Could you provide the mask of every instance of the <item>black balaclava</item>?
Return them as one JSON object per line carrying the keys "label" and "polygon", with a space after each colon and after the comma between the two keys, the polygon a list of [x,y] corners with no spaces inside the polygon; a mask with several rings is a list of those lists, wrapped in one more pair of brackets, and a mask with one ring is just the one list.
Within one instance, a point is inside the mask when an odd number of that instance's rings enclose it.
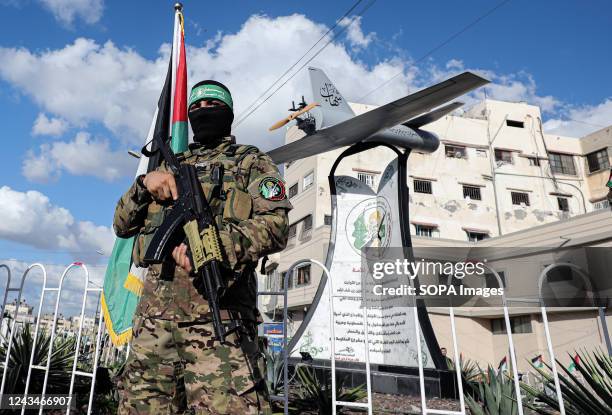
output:
{"label": "black balaclava", "polygon": [[194,135],[194,142],[208,147],[215,146],[221,142],[222,138],[230,135],[231,131],[231,125],[234,119],[233,106],[233,102],[229,90],[226,86],[219,82],[211,80],[206,80],[198,83],[192,88],[189,100],[189,106],[204,99],[216,99],[224,102],[226,106],[202,108],[187,112]]}

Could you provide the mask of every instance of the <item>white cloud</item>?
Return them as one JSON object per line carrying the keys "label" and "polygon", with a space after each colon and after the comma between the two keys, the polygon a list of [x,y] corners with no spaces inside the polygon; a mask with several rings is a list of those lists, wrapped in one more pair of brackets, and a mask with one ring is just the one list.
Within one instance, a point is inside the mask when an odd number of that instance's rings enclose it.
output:
{"label": "white cloud", "polygon": [[67,129],[68,125],[66,121],[60,118],[49,118],[43,113],[39,113],[39,114],[34,123],[32,129],[32,135],[42,135],[59,136],[63,134]]}
{"label": "white cloud", "polygon": [[65,142],[60,141],[41,145],[38,154],[31,151],[27,154],[22,166],[22,171],[25,177],[32,181],[41,182],[46,182],[57,179],[63,170],[75,175],[89,175],[109,181],[115,180],[134,171],[136,163],[125,151],[112,151],[108,140],[98,140],[91,138],[90,134],[83,132],[78,132],[73,141]]}
{"label": "white cloud", "polygon": [[[0,48],[0,77],[31,98],[45,111],[84,129],[90,122],[101,123],[122,139],[124,145],[141,145],[147,132],[167,68],[169,45],[162,45],[155,59],[147,59],[129,48],[116,47],[111,41],[100,45],[92,40],[80,38],[60,49],[36,52],[21,48]],[[218,33],[200,45],[187,47],[190,84],[209,78],[216,79],[228,85],[234,95],[236,120],[252,102],[315,42],[328,30],[327,26],[314,22],[301,14],[273,18],[257,15],[251,16],[236,33]],[[348,29],[347,43],[332,43],[309,64],[323,68],[348,101],[355,101],[400,72],[393,80],[364,99],[365,103],[382,104],[468,69],[461,60],[452,59],[445,64],[415,67],[410,59],[397,52],[395,56],[371,66],[352,58],[350,48],[371,42],[374,34],[363,34],[359,20]],[[266,128],[285,115],[288,104],[304,95],[312,100],[307,72],[303,70],[234,131],[240,142],[254,144],[266,150],[282,144],[284,132],[268,133]],[[477,71],[493,81],[487,88],[488,97],[512,101],[524,101],[541,106],[544,112],[553,114],[565,105],[553,96],[539,94],[535,80],[527,73],[503,74],[481,69]],[[54,158],[42,148],[38,156],[27,156],[33,172],[41,169],[40,155]],[[483,98],[481,90],[466,101]],[[113,174],[99,173],[105,178]]]}
{"label": "white cloud", "polygon": [[[93,122],[101,123],[131,145],[141,145],[146,134],[160,93],[167,68],[169,45],[161,45],[157,58],[149,61],[131,49],[117,47],[111,42],[99,44],[92,40],[80,38],[60,49],[36,52],[22,48],[0,48],[0,76],[37,103],[43,110],[82,128]],[[270,85],[295,60],[327,31],[327,27],[298,14],[275,18],[254,15],[246,21],[238,32],[230,34],[219,33],[200,47],[188,46],[188,65],[191,84],[202,79],[215,78],[228,85],[234,94],[237,116]],[[364,88],[382,83],[385,79],[401,70],[411,71],[409,65],[399,59],[388,60],[369,68],[364,64],[353,60],[344,45],[333,42],[311,64],[323,68],[348,99],[355,99],[363,95]],[[267,127],[286,114],[287,103],[303,95],[310,96],[310,88],[304,69],[237,130],[241,142],[254,143],[267,150],[282,143],[282,130],[274,134],[267,133]],[[399,97],[413,87],[413,73],[396,78],[389,88],[369,97],[377,102]]]}
{"label": "white cloud", "polygon": [[160,58],[154,61],[149,61],[130,49],[119,49],[111,42],[100,45],[92,40],[80,38],[61,49],[33,52],[23,48],[0,48],[0,58],[4,63],[0,68],[0,76],[10,83],[21,92],[27,95],[45,111],[50,112],[74,125],[83,126],[90,122],[100,122],[119,136],[132,138],[133,143],[142,144],[155,107],[163,82],[168,56],[167,46],[160,54]]}
{"label": "white cloud", "polygon": [[70,251],[87,254],[93,254],[97,249],[110,253],[114,240],[113,231],[108,227],[95,225],[87,221],[76,221],[72,215],[67,209],[52,204],[47,196],[37,191],[20,192],[3,185],[0,189],[0,215],[3,219],[0,223],[0,238],[29,245],[38,248],[44,249]]}
{"label": "white cloud", "polygon": [[350,18],[346,17],[344,18],[338,23],[342,27],[347,27],[346,31],[346,35],[347,39],[352,46],[357,49],[367,47],[376,37],[376,32],[371,32],[366,35],[363,32],[361,26],[362,16],[358,16]]}
{"label": "white cloud", "polygon": [[546,121],[543,126],[547,133],[564,135],[576,137],[581,137],[599,129],[612,125],[612,98],[608,98],[602,103],[597,105],[575,106],[568,107],[564,112],[563,116]]}
{"label": "white cloud", "polygon": [[75,20],[79,18],[88,24],[93,24],[99,21],[103,14],[104,4],[103,0],[40,0],[43,6],[51,12],[57,21],[67,26],[71,26]]}

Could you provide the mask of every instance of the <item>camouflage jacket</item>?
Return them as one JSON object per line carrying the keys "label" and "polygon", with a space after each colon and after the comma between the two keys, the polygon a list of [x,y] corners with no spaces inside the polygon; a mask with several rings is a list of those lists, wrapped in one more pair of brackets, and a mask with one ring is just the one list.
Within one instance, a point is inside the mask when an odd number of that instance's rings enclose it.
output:
{"label": "camouflage jacket", "polygon": [[[225,270],[231,285],[223,307],[249,313],[255,310],[257,285],[254,270],[260,257],[285,249],[288,235],[288,212],[292,207],[286,196],[284,183],[271,158],[253,146],[232,144],[230,136],[215,148],[196,147],[178,155],[180,162],[195,164],[204,193],[214,213],[227,259]],[[148,317],[180,321],[208,320],[208,305],[196,287],[193,274],[189,275],[169,259],[165,264],[149,266],[142,294],[136,313]],[[134,263],[140,264],[153,235],[162,222],[168,209],[163,202],[156,202],[147,191],[136,181],[117,203],[113,224],[116,235],[124,238],[137,235],[133,256]],[[223,165],[223,186],[216,191],[210,173]],[[166,170],[163,164],[159,170]]]}

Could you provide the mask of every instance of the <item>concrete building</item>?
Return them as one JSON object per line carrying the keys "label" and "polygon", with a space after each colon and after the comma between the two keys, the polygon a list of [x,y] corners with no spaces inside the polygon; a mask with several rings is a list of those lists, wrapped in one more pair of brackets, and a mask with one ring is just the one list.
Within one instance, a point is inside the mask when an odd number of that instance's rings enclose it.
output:
{"label": "concrete building", "polygon": [[[414,246],[432,242],[452,246],[507,240],[505,235],[513,235],[552,223],[570,227],[569,219],[598,211],[609,213],[606,184],[610,170],[610,148],[612,144],[612,126],[579,139],[543,133],[540,108],[529,104],[486,100],[473,106],[460,115],[449,115],[422,128],[438,135],[441,141],[439,149],[432,154],[412,153],[408,160],[408,184],[410,192],[410,225]],[[309,257],[325,262],[331,231],[331,211],[328,175],[334,162],[344,149],[333,151],[293,162],[285,166],[285,178],[289,196],[294,208],[290,213],[290,237],[287,249],[269,259],[261,289],[278,289],[285,272],[292,262]],[[338,166],[337,174],[355,177],[376,188],[383,169],[394,155],[389,149],[378,148],[349,157]],[[294,327],[300,323],[311,302],[319,283],[320,273],[303,266],[289,281],[289,310]],[[271,318],[283,305],[277,298],[261,298],[261,309]],[[286,142],[292,142],[304,134],[294,126],[287,129]],[[369,110],[373,106],[350,104],[357,115]],[[495,313],[482,318],[489,320],[501,316]],[[492,333],[491,325],[483,324],[483,330]],[[531,244],[531,240],[527,237],[520,243]],[[612,235],[612,223],[608,223],[608,233]]]}

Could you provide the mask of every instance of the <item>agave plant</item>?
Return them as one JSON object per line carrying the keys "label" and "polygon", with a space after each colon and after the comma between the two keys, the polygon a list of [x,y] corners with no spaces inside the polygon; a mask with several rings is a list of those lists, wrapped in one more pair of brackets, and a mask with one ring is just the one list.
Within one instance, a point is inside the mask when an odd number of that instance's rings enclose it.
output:
{"label": "agave plant", "polygon": [[[299,383],[292,394],[290,408],[292,413],[299,414],[310,412],[314,412],[320,415],[332,415],[332,400],[331,373],[325,373],[323,382],[320,381],[314,369],[309,365],[300,363],[295,367],[296,377]],[[360,385],[352,388],[345,388],[346,377],[339,377],[336,383],[336,400],[347,402],[355,402],[360,400],[367,396],[367,392],[364,389],[364,385]],[[337,407],[337,413],[343,413],[343,407]],[[354,408],[350,411],[356,411]]]}
{"label": "agave plant", "polygon": [[[477,364],[474,360],[468,359],[464,359],[463,356],[460,356],[460,360],[461,374],[465,382],[474,382],[478,380],[481,376],[481,371]],[[455,371],[455,361],[451,359],[447,359],[448,369]]]}
{"label": "agave plant", "polygon": [[[35,344],[30,324],[25,324],[20,330],[15,333],[9,357],[4,394],[24,394],[27,377],[27,372],[31,354],[34,350],[33,364],[45,366],[51,342],[50,334],[43,330],[39,331]],[[76,347],[76,336],[69,337],[57,336],[54,340],[53,350],[51,356],[46,390],[46,394],[67,394],[69,390],[71,375]],[[101,380],[105,372],[105,368],[98,368],[96,394],[94,398],[94,413],[103,414],[116,414],[117,399],[115,391],[101,391]],[[90,391],[91,379],[76,375],[73,392],[76,397],[76,408],[84,412],[87,405]],[[28,391],[29,394],[37,394],[42,392],[45,371],[32,368]],[[77,369],[91,371],[91,353],[84,349],[80,353]],[[5,362],[8,338],[4,338],[0,350],[0,361]],[[2,369],[0,369],[0,381],[2,376]]]}
{"label": "agave plant", "polygon": [[[19,394],[24,392],[30,358],[33,349],[34,352],[33,365],[46,365],[51,338],[45,331],[40,331],[35,344],[29,324],[26,324],[20,331],[15,334],[8,362],[8,368],[6,372],[5,393],[10,394]],[[75,338],[59,339],[55,340],[51,357],[46,392],[52,394],[59,394],[68,393],[75,348]],[[38,393],[42,392],[44,372],[37,369],[32,369],[29,387],[29,393]],[[4,362],[6,358],[6,350],[9,339],[4,339],[0,348],[0,361]]]}
{"label": "agave plant", "polygon": [[264,349],[264,354],[266,366],[266,382],[268,391],[270,395],[279,396],[284,394],[284,362],[282,353],[271,353],[266,349]]}
{"label": "agave plant", "polygon": [[465,393],[466,402],[470,410],[473,415],[514,415],[518,413],[518,405],[514,398],[515,392],[512,379],[501,372],[497,373],[490,365],[487,370],[486,374],[479,370],[481,380],[472,384],[475,397],[470,396],[471,394]]}
{"label": "agave plant", "polygon": [[[564,366],[557,359],[557,367],[561,367],[565,375],[559,374],[560,387],[566,415],[612,415],[612,357],[600,350],[592,352],[576,353],[575,367],[585,381],[581,382],[574,373]],[[546,415],[555,414],[559,409],[559,403],[557,399],[551,367],[545,363],[546,369],[537,367],[532,363],[532,367],[541,375],[543,382],[543,391],[526,384],[521,384],[521,388],[529,395],[546,406],[541,407],[531,403],[525,405],[539,414]]]}

